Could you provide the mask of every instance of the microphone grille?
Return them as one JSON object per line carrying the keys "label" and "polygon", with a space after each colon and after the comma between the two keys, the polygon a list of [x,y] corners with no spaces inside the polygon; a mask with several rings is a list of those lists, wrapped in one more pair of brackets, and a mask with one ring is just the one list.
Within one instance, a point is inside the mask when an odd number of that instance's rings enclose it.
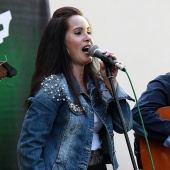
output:
{"label": "microphone grille", "polygon": [[97,45],[93,45],[89,47],[88,52],[90,55],[91,56],[93,57],[95,54],[95,50],[99,48]]}

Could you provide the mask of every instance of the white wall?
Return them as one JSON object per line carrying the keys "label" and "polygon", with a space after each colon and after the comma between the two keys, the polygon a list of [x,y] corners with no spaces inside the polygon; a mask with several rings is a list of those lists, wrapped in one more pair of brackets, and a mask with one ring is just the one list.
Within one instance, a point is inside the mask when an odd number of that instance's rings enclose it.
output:
{"label": "white wall", "polygon": [[[99,45],[100,49],[114,52],[120,62],[125,65],[135,90],[137,97],[145,90],[147,83],[158,75],[169,72],[170,52],[170,1],[168,0],[127,0],[80,0],[50,0],[51,14],[58,8],[64,6],[73,6],[79,8],[89,20],[92,26],[94,43],[95,44]],[[119,170],[133,170],[133,168],[124,135],[115,134],[116,150],[119,163]],[[127,93],[134,97],[127,75],[123,72],[119,71],[118,80],[121,85]],[[133,148],[133,130],[127,134],[129,134],[132,150]],[[132,108],[135,103],[129,102],[129,103]],[[112,170],[109,166],[108,170]]]}

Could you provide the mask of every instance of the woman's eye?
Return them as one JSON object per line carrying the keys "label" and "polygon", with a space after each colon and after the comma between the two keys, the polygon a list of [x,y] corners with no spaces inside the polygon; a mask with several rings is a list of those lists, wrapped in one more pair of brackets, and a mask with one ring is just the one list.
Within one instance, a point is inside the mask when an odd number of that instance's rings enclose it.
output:
{"label": "woman's eye", "polygon": [[87,34],[91,35],[93,33],[90,31],[88,31]]}
{"label": "woman's eye", "polygon": [[80,32],[75,32],[76,35],[80,35],[82,33]]}

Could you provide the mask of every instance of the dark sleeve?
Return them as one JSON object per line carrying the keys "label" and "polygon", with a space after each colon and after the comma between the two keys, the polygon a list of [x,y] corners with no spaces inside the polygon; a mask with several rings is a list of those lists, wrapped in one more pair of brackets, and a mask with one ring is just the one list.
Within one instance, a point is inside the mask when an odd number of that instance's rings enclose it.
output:
{"label": "dark sleeve", "polygon": [[[170,134],[170,121],[161,118],[158,113],[157,110],[162,107],[170,106],[170,73],[168,73],[168,74],[160,76],[148,83],[146,91],[142,93],[142,94],[138,101],[140,110],[143,120],[145,128],[149,136],[150,137],[163,142]],[[133,118],[134,121],[141,125],[141,121],[138,110],[137,106],[136,104],[132,110]]]}

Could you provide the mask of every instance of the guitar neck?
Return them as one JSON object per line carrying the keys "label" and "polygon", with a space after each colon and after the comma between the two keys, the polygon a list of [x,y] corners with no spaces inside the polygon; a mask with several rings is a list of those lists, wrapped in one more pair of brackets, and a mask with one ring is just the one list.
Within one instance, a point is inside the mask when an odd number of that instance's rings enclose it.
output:
{"label": "guitar neck", "polygon": [[7,70],[3,65],[3,63],[0,63],[0,80],[1,80],[6,77],[7,77]]}
{"label": "guitar neck", "polygon": [[17,74],[17,70],[6,62],[2,63],[4,62],[0,62],[0,80],[1,80],[6,77],[7,77],[11,78]]}

